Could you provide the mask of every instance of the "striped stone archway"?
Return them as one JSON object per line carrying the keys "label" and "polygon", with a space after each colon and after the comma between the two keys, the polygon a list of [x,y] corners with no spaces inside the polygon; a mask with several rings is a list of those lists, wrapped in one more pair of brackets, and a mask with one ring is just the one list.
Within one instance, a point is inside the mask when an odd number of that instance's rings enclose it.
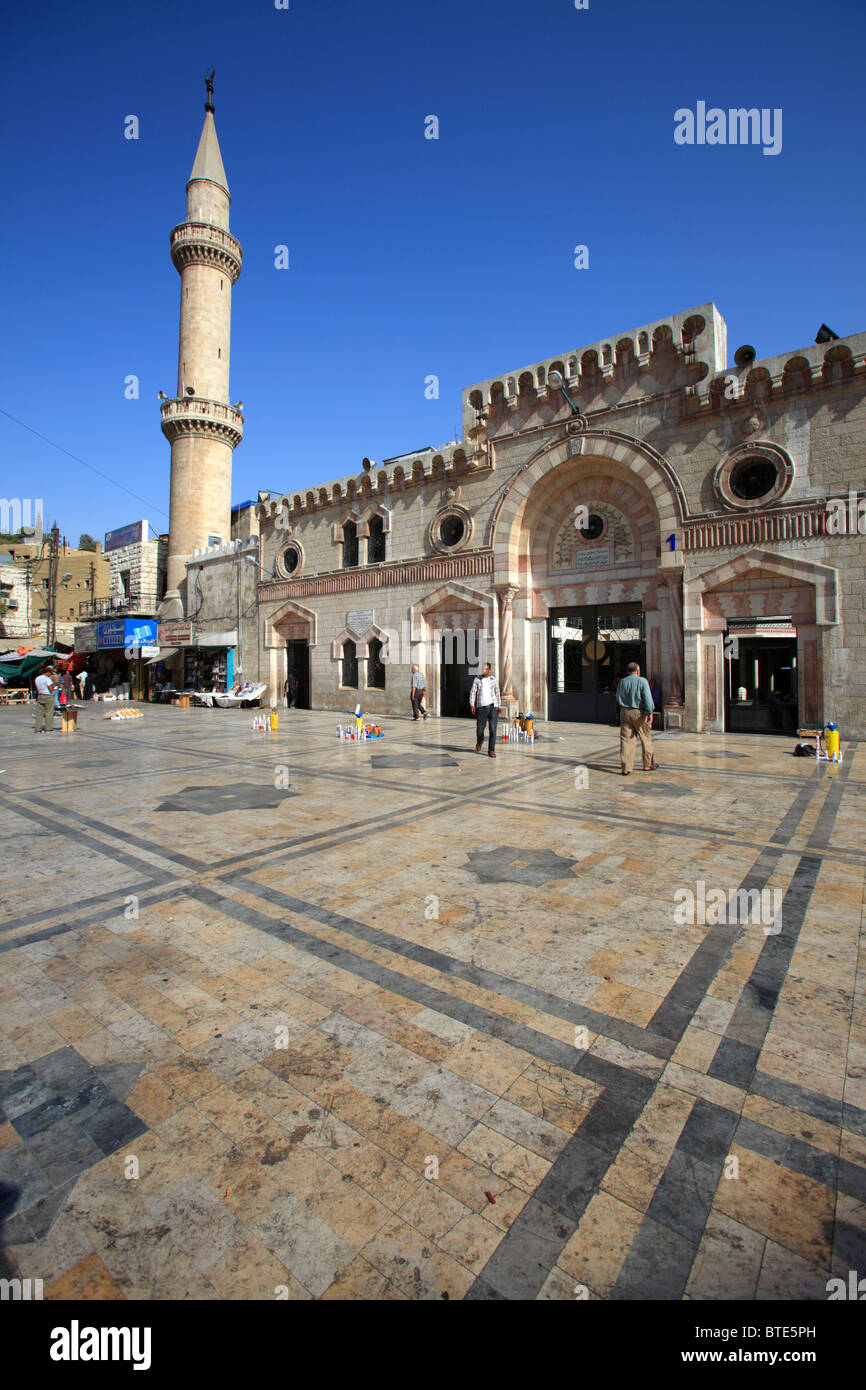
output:
{"label": "striped stone archway", "polygon": [[681,527],[687,511],[684,493],[673,471],[662,455],[645,443],[614,431],[593,431],[589,430],[565,437],[543,447],[525,463],[508,485],[498,503],[491,520],[492,543],[494,551],[494,585],[506,587],[519,587],[520,579],[518,559],[523,518],[535,488],[548,474],[568,461],[612,462],[618,464],[643,482],[652,496],[658,520],[660,552],[665,552],[667,536],[675,535],[675,552],[682,551]]}
{"label": "striped stone archway", "polygon": [[801,725],[811,725],[823,721],[825,644],[828,633],[840,622],[839,577],[834,567],[802,558],[756,548],[727,559],[702,572],[686,576],[684,583],[684,646],[687,683],[697,696],[688,706],[687,729],[721,731],[724,727],[725,654],[723,645],[726,622],[724,609],[713,604],[714,596],[737,594],[742,616],[769,617],[791,615],[797,630],[798,666],[798,706]]}

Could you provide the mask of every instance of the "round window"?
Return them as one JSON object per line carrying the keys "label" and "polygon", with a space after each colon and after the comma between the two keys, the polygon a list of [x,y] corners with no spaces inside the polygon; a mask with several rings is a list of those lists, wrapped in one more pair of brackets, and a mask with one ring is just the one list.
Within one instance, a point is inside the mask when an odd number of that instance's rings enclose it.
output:
{"label": "round window", "polygon": [[741,459],[730,472],[729,485],[732,492],[736,497],[744,501],[755,501],[763,498],[773,491],[777,484],[778,474],[776,463],[767,457],[755,456]]}
{"label": "round window", "polygon": [[713,487],[717,497],[724,506],[743,511],[756,511],[778,502],[789,490],[793,482],[794,468],[789,455],[780,447],[769,441],[763,441],[738,446],[719,461],[713,476]]}
{"label": "round window", "polygon": [[587,541],[592,541],[597,539],[604,533],[604,521],[602,517],[597,514],[591,514],[588,518],[586,526],[580,528],[580,535]]}
{"label": "round window", "polygon": [[288,578],[299,568],[302,558],[300,547],[294,542],[288,542],[277,555],[274,569],[277,576],[281,578]]}
{"label": "round window", "polygon": [[442,544],[448,548],[452,548],[458,545],[464,537],[466,528],[463,519],[457,514],[448,514],[441,520],[439,528],[439,536]]}

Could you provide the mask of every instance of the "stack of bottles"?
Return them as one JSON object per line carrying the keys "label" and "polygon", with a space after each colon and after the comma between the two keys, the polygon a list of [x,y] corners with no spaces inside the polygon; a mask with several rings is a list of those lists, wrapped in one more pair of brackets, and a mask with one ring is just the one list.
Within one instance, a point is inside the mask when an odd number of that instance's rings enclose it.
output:
{"label": "stack of bottles", "polygon": [[534,729],[529,721],[525,721],[522,725],[518,720],[511,723],[504,723],[501,728],[501,737],[503,742],[515,743],[534,743],[535,739]]}

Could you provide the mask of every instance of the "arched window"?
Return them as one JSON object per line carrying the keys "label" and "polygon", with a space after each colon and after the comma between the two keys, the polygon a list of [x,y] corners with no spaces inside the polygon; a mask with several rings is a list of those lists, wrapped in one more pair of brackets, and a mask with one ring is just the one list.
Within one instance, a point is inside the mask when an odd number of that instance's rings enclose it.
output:
{"label": "arched window", "polygon": [[343,643],[342,654],[342,666],[341,683],[343,687],[357,688],[358,682],[358,667],[356,649],[356,644],[350,640]]}
{"label": "arched window", "polygon": [[358,553],[359,555],[357,528],[356,524],[350,521],[345,523],[343,527],[343,568],[358,567]]}
{"label": "arched window", "polygon": [[373,516],[369,523],[368,545],[367,552],[369,564],[384,562],[386,557],[386,547],[384,527],[384,522],[382,516]]}
{"label": "arched window", "polygon": [[368,688],[385,689],[386,679],[386,669],[381,657],[382,645],[380,639],[372,639],[368,644],[367,679],[366,683]]}

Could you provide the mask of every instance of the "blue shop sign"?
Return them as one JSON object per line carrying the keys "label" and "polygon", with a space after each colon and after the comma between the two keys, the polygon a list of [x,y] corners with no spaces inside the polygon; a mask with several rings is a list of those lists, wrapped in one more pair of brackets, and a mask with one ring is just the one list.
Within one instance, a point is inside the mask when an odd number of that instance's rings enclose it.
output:
{"label": "blue shop sign", "polygon": [[148,619],[127,618],[98,623],[97,642],[98,648],[118,648],[137,647],[157,644],[157,619]]}

